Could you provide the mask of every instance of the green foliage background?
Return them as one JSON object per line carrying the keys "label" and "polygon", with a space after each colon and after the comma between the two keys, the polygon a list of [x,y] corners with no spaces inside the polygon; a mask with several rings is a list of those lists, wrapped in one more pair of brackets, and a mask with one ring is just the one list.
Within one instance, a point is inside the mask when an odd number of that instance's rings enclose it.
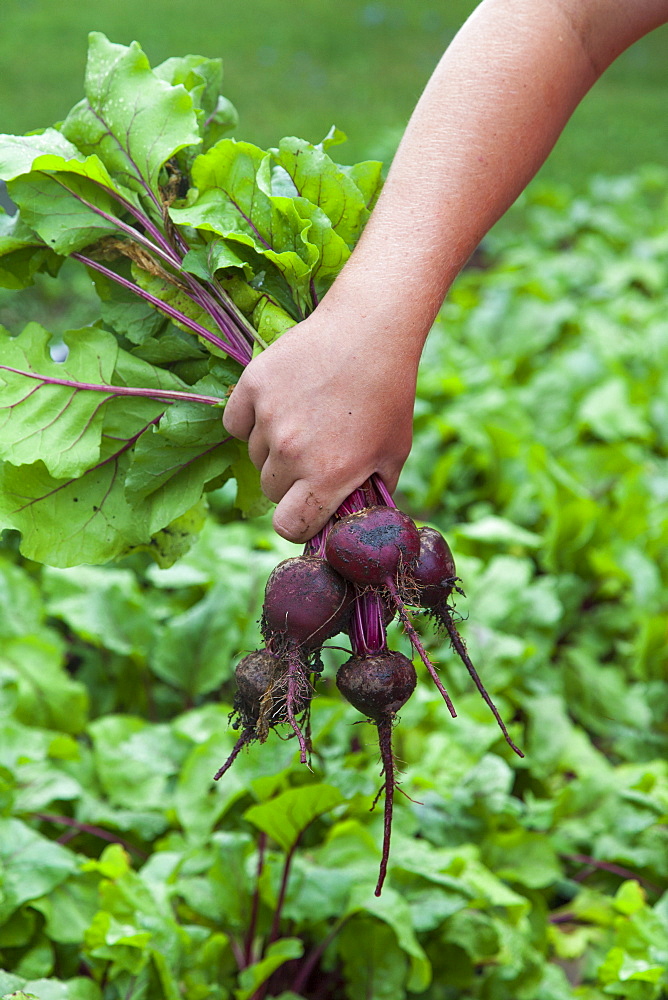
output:
{"label": "green foliage background", "polygon": [[[314,711],[314,771],[301,767],[290,739],[249,748],[217,786],[210,779],[236,739],[228,724],[235,656],[255,645],[263,584],[273,564],[293,550],[263,523],[226,523],[231,505],[223,489],[196,547],[169,570],[159,570],[138,556],[108,568],[48,569],[16,558],[9,535],[0,566],[1,858],[0,946],[3,992],[21,989],[44,1000],[139,998],[315,997],[502,1000],[624,997],[657,1000],[668,990],[668,807],[666,637],[668,330],[664,300],[668,265],[666,172],[646,169],[636,179],[597,181],[585,199],[547,188],[525,200],[525,232],[489,240],[481,264],[462,274],[432,334],[420,381],[415,446],[400,487],[403,506],[447,532],[469,597],[458,603],[470,652],[527,758],[516,760],[445,642],[429,641],[460,714],[454,721],[424,674],[395,731],[405,797],[398,796],[388,884],[379,901],[374,895],[383,818],[369,810],[380,781],[374,730],[337,696],[332,674],[344,653],[332,649]],[[278,922],[275,918],[287,856],[292,868]],[[258,912],[253,942],[246,940],[255,898]]]}
{"label": "green foliage background", "polygon": [[[400,505],[448,534],[468,596],[457,603],[469,651],[527,758],[515,760],[445,641],[429,640],[460,715],[453,721],[424,673],[394,732],[402,769],[388,882],[380,901],[374,898],[383,819],[369,808],[380,783],[375,731],[340,700],[332,680],[342,652],[331,650],[314,712],[314,771],[299,766],[292,742],[277,737],[244,753],[218,786],[210,780],[236,739],[228,725],[236,657],[258,642],[257,622],[264,582],[275,562],[296,550],[273,535],[268,522],[234,523],[231,497],[222,489],[196,547],[168,571],[139,556],[113,566],[58,570],[23,561],[10,534],[4,536],[0,567],[0,995],[22,991],[44,1000],[247,1000],[258,995],[315,999],[539,1000],[657,1000],[668,995],[668,684],[666,680],[668,439],[668,204],[666,171],[648,168],[585,188],[584,172],[664,156],[662,32],[630,52],[583,105],[546,171],[571,178],[584,194],[535,184],[506,225],[497,228],[452,292],[430,338],[419,387],[414,449],[401,482]],[[466,5],[336,4],[303,3],[292,20],[256,2],[251,48],[245,3],[220,7],[220,46],[247,137],[266,144],[293,130],[317,139],[336,120],[351,134],[350,159],[391,149],[401,123]],[[3,7],[3,129],[20,131],[51,120],[79,94],[85,29],[100,28],[121,42],[137,36],[155,60],[186,49],[211,53],[211,12],[172,20],[150,3],[76,9],[10,2]],[[29,316],[57,329],[89,322],[87,287],[65,268],[59,281],[0,301],[3,324],[18,330]],[[33,60],[25,66],[7,53],[18,37],[31,37]],[[287,858],[291,869],[279,922],[275,920]],[[378,107],[376,135],[368,135],[369,106]],[[601,141],[581,142],[580,124]],[[255,940],[247,939],[256,904]],[[318,34],[327,17],[337,30]]]}

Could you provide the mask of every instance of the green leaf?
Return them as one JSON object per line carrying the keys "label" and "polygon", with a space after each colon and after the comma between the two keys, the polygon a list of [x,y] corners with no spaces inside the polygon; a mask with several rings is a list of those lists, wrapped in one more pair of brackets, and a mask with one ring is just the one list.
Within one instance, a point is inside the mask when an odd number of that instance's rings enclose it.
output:
{"label": "green leaf", "polygon": [[540,536],[517,525],[504,518],[494,515],[489,515],[469,524],[458,524],[456,530],[461,537],[494,545],[515,546],[532,549],[538,548],[542,542]]}
{"label": "green leaf", "polygon": [[209,693],[231,678],[239,637],[233,625],[246,613],[248,597],[243,591],[233,591],[227,583],[220,583],[209,591],[205,597],[180,615],[174,615],[163,629],[150,660],[151,667],[158,676],[193,697]]}
{"label": "green leaf", "polygon": [[544,888],[559,881],[562,875],[561,869],[554,846],[546,835],[527,831],[519,827],[512,831],[496,832],[486,853],[487,864],[499,878],[531,888]]}
{"label": "green leaf", "polygon": [[274,942],[267,947],[264,957],[260,961],[249,966],[240,973],[239,980],[240,988],[234,991],[235,1000],[249,1000],[257,990],[281,965],[290,960],[299,958],[303,955],[304,946],[303,942],[297,938],[283,938]]}
{"label": "green leaf", "polygon": [[346,983],[346,993],[350,1000],[403,1000],[406,996],[407,958],[397,943],[395,933],[387,924],[369,917],[362,917],[348,922],[338,934],[338,948],[343,964],[343,972]]}
{"label": "green leaf", "polygon": [[5,692],[3,700],[12,704],[12,712],[19,721],[69,733],[80,733],[86,724],[88,711],[88,693],[81,683],[71,678],[65,669],[63,645],[56,633],[44,631],[39,634],[10,639],[4,641],[0,653],[0,685]]}
{"label": "green leaf", "polygon": [[87,643],[144,661],[155,638],[155,625],[135,576],[128,570],[83,566],[72,569],[46,569],[43,575],[43,590],[49,614],[63,621]]}
{"label": "green leaf", "polygon": [[235,505],[241,512],[244,517],[250,518],[260,516],[272,508],[273,504],[262,491],[260,483],[260,472],[253,464],[248,454],[246,446],[236,444],[236,451],[237,457],[231,464],[231,470],[237,486],[235,501]]}
{"label": "green leaf", "polygon": [[216,111],[223,80],[223,60],[207,58],[203,56],[190,54],[182,57],[171,57],[152,69],[155,76],[173,86],[181,85],[190,93],[194,106],[202,111],[205,115],[210,116]]}
{"label": "green leaf", "polygon": [[66,160],[81,157],[76,147],[64,137],[60,130],[48,127],[44,132],[32,135],[16,136],[4,134],[0,136],[0,180],[9,181],[23,174],[29,173],[36,158],[43,156],[61,157]]}
{"label": "green leaf", "polygon": [[157,565],[164,570],[175,564],[187,553],[206,524],[208,510],[205,499],[201,499],[197,504],[177,517],[163,528],[155,532],[148,543],[136,546],[132,551],[148,551]]}
{"label": "green leaf", "polygon": [[346,912],[350,914],[361,912],[366,912],[389,925],[395,933],[397,944],[410,960],[410,971],[406,983],[407,988],[412,992],[420,993],[427,989],[431,982],[431,964],[416,936],[412,925],[410,908],[401,895],[390,887],[385,887],[380,897],[375,896],[370,885],[355,887],[352,892]]}
{"label": "green leaf", "polygon": [[584,400],[580,408],[580,418],[585,426],[589,427],[598,437],[605,441],[614,441],[632,438],[647,440],[651,433],[648,425],[636,406],[632,406],[629,396],[629,387],[623,379],[617,377],[593,389]]}
{"label": "green leaf", "polygon": [[298,195],[320,208],[329,220],[334,231],[351,250],[358,239],[369,215],[366,198],[349,173],[332,161],[322,144],[318,146],[294,137],[281,139],[277,150],[272,151],[276,160],[289,174]]}
{"label": "green leaf", "polygon": [[41,897],[55,889],[77,870],[79,864],[72,852],[36,833],[18,819],[0,819],[0,860],[4,866],[3,895],[0,901],[0,922],[4,922],[24,902]]}
{"label": "green leaf", "polygon": [[328,812],[343,801],[340,791],[335,787],[322,783],[290,789],[264,803],[256,804],[245,811],[244,818],[275,840],[285,852],[290,852],[307,826],[316,818]]}
{"label": "green leaf", "polygon": [[625,915],[629,916],[643,909],[646,904],[646,896],[640,884],[637,881],[629,880],[622,883],[616,893],[614,899],[614,905],[617,910]]}
{"label": "green leaf", "polygon": [[202,245],[191,248],[183,258],[182,266],[183,270],[194,275],[204,281],[213,281],[218,271],[233,268],[241,269],[249,279],[252,275],[252,271],[247,261],[236,253],[234,249],[223,239],[213,239]]}
{"label": "green leaf", "polygon": [[54,362],[48,353],[52,335],[37,323],[31,323],[15,338],[0,334],[0,382],[3,386],[0,407],[0,456],[15,465],[29,465],[40,460],[54,479],[80,475],[99,460],[105,403],[110,397],[102,393],[78,391],[75,387],[51,384],[6,370],[11,367],[36,375],[77,382],[111,383],[118,352],[117,343],[111,335],[94,327],[65,334],[64,341],[70,348],[66,362]]}
{"label": "green leaf", "polygon": [[84,473],[80,478],[58,479],[51,477],[41,461],[28,466],[15,467],[7,463],[0,469],[0,523],[22,532],[21,551],[30,559],[56,566],[74,566],[82,562],[103,563],[144,542],[150,535],[147,510],[134,510],[125,499],[124,480],[129,464],[130,438],[120,444],[111,441],[103,448],[99,465]]}
{"label": "green leaf", "polygon": [[30,172],[18,177],[9,183],[8,189],[12,198],[21,210],[21,217],[54,252],[65,255],[81,249],[105,236],[118,235],[116,218],[121,212],[115,194],[128,198],[129,192],[119,191],[98,157],[94,155],[82,160],[47,155],[36,158]]}
{"label": "green leaf", "polygon": [[181,746],[167,726],[151,725],[139,718],[128,716],[110,716],[95,720],[89,728],[94,746],[94,755],[101,784],[112,803],[132,809],[153,809],[162,811],[169,781],[177,772],[186,748]]}
{"label": "green leaf", "polygon": [[271,194],[270,155],[249,143],[223,139],[207,152],[196,158],[193,165],[193,182],[198,191],[195,201],[187,207],[170,209],[171,218],[179,225],[187,225],[225,237],[229,243],[250,247],[278,269],[292,290],[296,302],[304,309],[310,307],[311,299],[309,283],[313,267],[318,262],[318,251],[308,238],[310,222],[302,217],[293,199]]}
{"label": "green leaf", "polygon": [[294,199],[300,215],[311,223],[307,236],[309,244],[316,249],[317,257],[311,268],[310,276],[318,300],[326,293],[348,259],[350,251],[346,242],[334,229],[330,221],[322,210],[305,199]]}
{"label": "green leaf", "polygon": [[30,635],[40,631],[44,615],[43,605],[38,584],[20,567],[16,565],[8,558],[0,558],[0,639]]}
{"label": "green leaf", "polygon": [[161,169],[166,160],[185,147],[198,144],[200,140],[192,98],[182,85],[173,86],[153,73],[143,52],[136,42],[127,47],[112,43],[100,32],[92,32],[89,37],[89,46],[85,85],[86,98],[73,108],[62,126],[62,135],[86,154],[97,154],[115,180],[125,186],[152,196],[157,207],[160,202],[159,178]]}
{"label": "green leaf", "polygon": [[152,525],[155,530],[196,504],[209,484],[221,477],[234,461],[238,452],[236,444],[225,441],[220,411],[202,404],[176,402],[170,407],[161,421],[139,439],[133,453],[133,458],[126,482],[127,496],[130,501],[137,504],[150,499],[152,506]]}
{"label": "green leaf", "polygon": [[[6,463],[0,474],[0,522],[22,531],[22,551],[39,560],[57,566],[101,562],[142,545],[150,545],[153,534],[167,528],[199,502],[204,488],[228,468],[232,456],[222,444],[222,425],[204,404],[178,411],[173,418],[168,412],[169,404],[141,396],[125,397],[66,386],[43,385],[23,376],[7,373],[12,409],[6,419],[5,455],[21,465]],[[93,327],[64,335],[71,348],[64,372],[46,356],[47,333],[31,326],[28,347],[18,356],[11,339],[5,342],[13,352],[8,358],[49,377],[71,373],[82,381],[174,391],[189,388],[175,376],[118,348],[112,335]],[[154,424],[165,416],[165,434],[152,437]],[[145,447],[152,455],[145,477],[141,478]],[[146,446],[140,439],[148,433]]]}
{"label": "green leaf", "polygon": [[46,271],[55,276],[63,260],[49,248],[45,246],[42,240],[25,225],[19,213],[12,217],[0,215],[0,287],[17,290],[33,285],[35,274]]}

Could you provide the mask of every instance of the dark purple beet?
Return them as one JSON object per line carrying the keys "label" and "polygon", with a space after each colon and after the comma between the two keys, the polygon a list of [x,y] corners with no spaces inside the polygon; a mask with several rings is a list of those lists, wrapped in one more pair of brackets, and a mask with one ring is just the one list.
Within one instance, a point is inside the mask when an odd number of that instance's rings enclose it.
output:
{"label": "dark purple beet", "polygon": [[420,542],[418,531],[412,519],[396,508],[376,506],[361,510],[341,518],[328,533],[325,552],[327,560],[342,576],[361,587],[370,586],[383,587],[390,580],[396,579],[401,568],[410,569],[419,556]]}
{"label": "dark purple beet", "polygon": [[361,713],[377,723],[394,716],[410,697],[417,684],[416,672],[411,661],[403,653],[387,650],[368,657],[353,656],[340,667],[337,673],[336,683],[343,696]]}
{"label": "dark purple beet", "polygon": [[298,556],[284,560],[271,573],[266,586],[263,613],[263,625],[266,640],[280,638],[307,651],[317,649],[327,640],[346,628],[354,595],[353,588],[322,558],[315,556]]}
{"label": "dark purple beet", "polygon": [[452,591],[456,577],[456,569],[454,559],[448,543],[437,529],[427,526],[419,528],[420,550],[418,559],[411,571],[411,576],[419,591],[418,602],[422,608],[432,608],[447,600]]}
{"label": "dark purple beet", "polygon": [[261,714],[262,700],[283,669],[279,660],[266,649],[261,649],[248,654],[241,660],[236,669],[235,674],[238,692],[235,704],[246,725],[256,723]]}

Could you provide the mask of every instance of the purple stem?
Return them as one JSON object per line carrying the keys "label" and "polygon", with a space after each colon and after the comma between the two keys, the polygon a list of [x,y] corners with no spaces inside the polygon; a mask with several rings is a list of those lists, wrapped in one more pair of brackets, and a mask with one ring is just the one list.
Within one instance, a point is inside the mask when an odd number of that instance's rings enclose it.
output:
{"label": "purple stem", "polygon": [[351,642],[354,653],[359,656],[365,656],[372,655],[386,649],[387,644],[382,603],[380,596],[374,592],[366,591],[359,594],[355,602],[350,634]]}
{"label": "purple stem", "polygon": [[441,694],[453,719],[457,714],[453,704],[437,673],[436,669],[429,659],[408,615],[393,580],[389,576],[384,583],[394,602],[403,627],[410,640],[412,645],[430,674],[437,688]]}
{"label": "purple stem", "polygon": [[278,938],[283,905],[284,905],[290,873],[291,865],[297,848],[301,838],[301,833],[300,833],[286,855],[283,870],[279,895],[274,914],[271,929],[267,941],[267,946],[271,945]]}
{"label": "purple stem", "polygon": [[195,278],[186,272],[182,273],[190,289],[190,297],[205,311],[211,316],[233,345],[245,357],[244,366],[250,362],[252,355],[252,340],[249,333],[250,329],[245,322],[241,325],[230,310],[226,312],[207,288],[203,287]]}
{"label": "purple stem", "polygon": [[0,369],[12,372],[28,378],[38,380],[44,384],[50,384],[66,386],[78,390],[96,391],[108,393],[113,396],[137,396],[172,401],[187,401],[219,406],[224,402],[221,398],[176,390],[165,390],[86,383],[52,377],[18,369],[4,365],[0,365]]}
{"label": "purple stem", "polygon": [[144,299],[157,309],[183,325],[197,335],[218,347],[245,367],[248,362],[248,356],[239,352],[237,348],[221,339],[205,327],[189,318],[179,311],[98,262],[76,251],[71,256],[136,294]]}
{"label": "purple stem", "polygon": [[[56,182],[77,200],[91,211],[108,221],[134,241],[145,247],[149,252],[154,253],[171,266],[180,271],[182,266],[182,258],[151,220],[120,195],[99,182],[94,181],[101,189],[120,203],[155,238],[156,244],[145,237],[133,227],[106,212],[69,188],[61,179],[53,175]],[[221,313],[212,295],[191,276],[183,272],[195,299],[214,319],[230,338],[236,348],[248,355],[246,365],[250,360],[252,355],[247,350],[248,335],[249,329],[244,320],[239,329],[238,317],[233,316],[231,310],[228,310],[230,317],[237,320],[231,328],[225,315]],[[180,247],[185,252],[190,248],[178,231],[174,231]],[[241,333],[241,342],[236,334]]]}
{"label": "purple stem", "polygon": [[84,823],[67,816],[38,812],[30,814],[35,818],[45,822],[67,826],[74,829],[75,833],[86,833],[112,843],[117,843],[123,847],[129,852],[132,852],[143,858],[147,857],[146,853],[141,850],[122,838],[98,826]]}
{"label": "purple stem", "polygon": [[258,859],[255,888],[253,895],[251,912],[248,924],[248,929],[245,943],[244,954],[245,967],[253,963],[253,944],[255,936],[260,899],[260,880],[264,865],[264,859],[267,841],[267,834],[261,831],[258,838]]}
{"label": "purple stem", "polygon": [[[274,913],[271,929],[266,943],[267,947],[277,940],[279,935],[281,914],[286,895],[292,861],[301,837],[301,832],[288,852],[284,864],[279,895]],[[255,991],[250,1000],[263,1000],[266,995],[269,988],[269,978]]]}
{"label": "purple stem", "polygon": [[327,934],[311,952],[308,957],[302,964],[298,973],[292,985],[292,991],[297,994],[301,995],[304,991],[310,977],[325,951],[338,934],[347,921],[349,920],[351,915],[347,915],[338,920]]}
{"label": "purple stem", "polygon": [[387,489],[380,475],[374,473],[371,478],[372,485],[374,486],[385,505],[395,508],[396,506],[390,493]]}
{"label": "purple stem", "polygon": [[172,266],[179,268],[181,261],[169,243],[160,231],[145,214],[138,210],[122,196],[102,183],[91,178],[87,178],[126,209],[156,240],[157,246],[149,240],[133,227],[114,216],[109,214],[71,189],[64,181],[54,174],[50,174],[56,182],[74,198],[91,211],[103,218],[128,235],[135,241],[143,245],[150,251],[155,253]]}
{"label": "purple stem", "polygon": [[[649,888],[659,893],[662,890],[658,886],[634,872],[626,868],[610,862],[605,862],[584,854],[570,854],[566,853],[561,855],[565,859],[574,861],[582,864],[594,869],[604,870],[621,878],[635,880],[645,884]],[[574,877],[576,881],[580,881],[587,876],[580,873]]]}

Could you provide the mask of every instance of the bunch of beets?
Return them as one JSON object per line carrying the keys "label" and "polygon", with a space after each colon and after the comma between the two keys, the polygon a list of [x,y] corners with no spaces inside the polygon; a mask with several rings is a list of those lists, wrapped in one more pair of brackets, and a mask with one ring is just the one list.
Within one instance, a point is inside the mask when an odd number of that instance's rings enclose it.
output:
{"label": "bunch of beets", "polygon": [[453,619],[454,606],[448,604],[453,592],[461,593],[451,550],[440,532],[429,526],[418,528],[411,518],[398,509],[380,479],[375,476],[347,498],[325,528],[306,544],[303,555],[284,560],[273,570],[267,582],[261,624],[265,647],[243,657],[236,670],[237,692],[234,704],[233,727],[242,731],[228,759],[214,776],[217,781],[228,769],[244,746],[256,740],[264,743],[270,730],[284,724],[290,727],[299,744],[301,762],[308,763],[311,750],[309,716],[315,684],[322,671],[321,651],[324,644],[340,633],[348,634],[353,655],[337,669],[336,683],[343,696],[378,729],[383,781],[378,797],[385,792],[383,852],[375,895],[380,895],[388,864],[394,791],[397,783],[391,736],[397,713],[412,695],[418,680],[410,658],[387,647],[386,625],[396,616],[444,699],[452,717],[456,717],[454,706],[410,619],[407,606],[429,614],[437,626],[446,630],[453,646],[496,719],[508,744],[521,757],[472,663]]}

